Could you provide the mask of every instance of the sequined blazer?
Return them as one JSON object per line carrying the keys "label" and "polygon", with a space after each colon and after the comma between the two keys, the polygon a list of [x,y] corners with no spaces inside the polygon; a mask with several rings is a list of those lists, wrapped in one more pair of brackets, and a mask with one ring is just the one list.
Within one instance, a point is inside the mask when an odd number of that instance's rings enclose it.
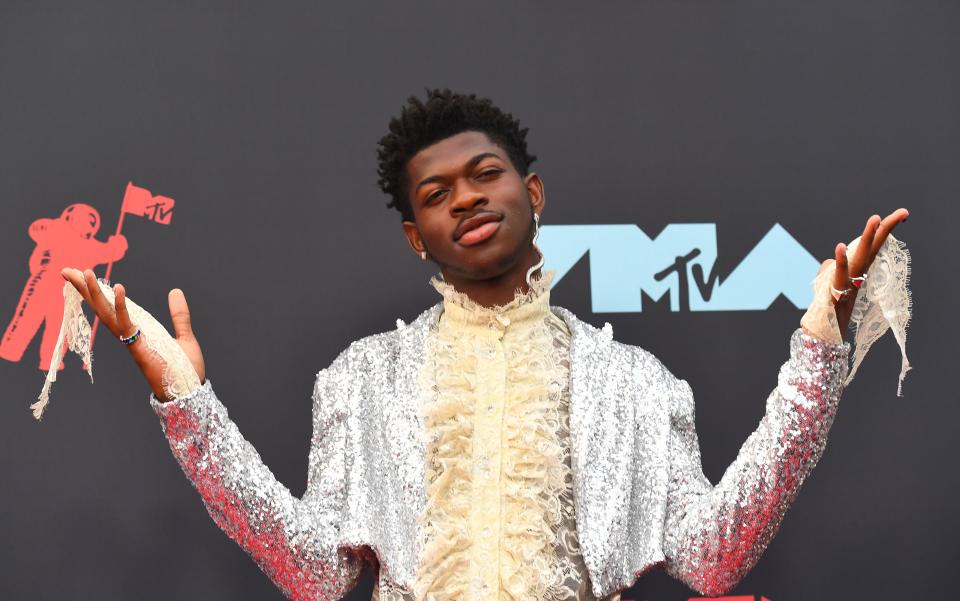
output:
{"label": "sequined blazer", "polygon": [[[702,472],[691,387],[646,350],[613,340],[611,327],[595,328],[561,307],[550,307],[570,327],[570,439],[577,535],[596,597],[624,589],[656,566],[703,594],[713,596],[727,592],[755,565],[824,449],[848,368],[849,343],[834,345],[794,330],[789,342],[789,357],[779,371],[777,384],[766,400],[766,413],[716,486]],[[247,551],[269,577],[292,599],[339,600],[355,585],[362,570],[376,560],[391,582],[407,589],[413,585],[423,534],[418,519],[425,505],[423,420],[417,409],[417,374],[424,361],[426,336],[436,325],[443,305],[439,302],[408,325],[398,320],[397,329],[355,341],[317,375],[313,391],[313,425],[307,491],[298,500],[274,476],[238,430],[208,380],[189,396],[165,403],[149,397],[176,458],[218,525]]]}

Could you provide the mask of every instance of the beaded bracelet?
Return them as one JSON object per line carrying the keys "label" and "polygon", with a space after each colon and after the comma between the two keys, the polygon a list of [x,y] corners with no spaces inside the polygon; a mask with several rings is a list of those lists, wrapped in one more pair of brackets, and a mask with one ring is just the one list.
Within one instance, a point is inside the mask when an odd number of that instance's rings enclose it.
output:
{"label": "beaded bracelet", "polygon": [[141,332],[138,327],[134,334],[126,338],[121,336],[120,339],[121,342],[126,345],[130,345],[137,341],[141,337]]}

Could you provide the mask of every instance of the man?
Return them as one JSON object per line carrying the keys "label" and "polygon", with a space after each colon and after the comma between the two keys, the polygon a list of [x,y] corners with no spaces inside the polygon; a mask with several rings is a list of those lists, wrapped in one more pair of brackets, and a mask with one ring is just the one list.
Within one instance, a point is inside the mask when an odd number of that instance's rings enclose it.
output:
{"label": "man", "polygon": [[[701,472],[691,389],[644,349],[614,341],[609,328],[597,329],[549,302],[550,273],[540,277],[536,233],[545,198],[543,181],[530,167],[525,128],[486,99],[434,89],[424,102],[412,97],[379,144],[380,184],[402,216],[403,233],[417,257],[437,263],[442,278],[431,281],[443,299],[408,325],[355,341],[316,377],[308,488],[299,500],[276,480],[235,426],[207,380],[183,293],[171,290],[170,308],[179,347],[193,363],[196,386],[190,394],[172,400],[163,388],[164,359],[151,351],[126,309],[125,290],[116,284],[109,302],[91,272],[63,271],[114,334],[125,340],[155,393],[150,397],[176,457],[219,526],[238,542],[291,599],[338,599],[348,593],[365,567],[376,570],[376,597],[383,599],[611,599],[656,565],[706,595],[721,594],[735,585],[759,559],[804,479],[820,457],[842,391],[849,345],[797,329],[790,338],[790,355],[767,402],[766,415],[716,487]],[[849,266],[844,245],[837,245],[834,269],[835,309],[815,331],[846,330],[858,283],[891,230],[908,215],[904,208],[883,219],[870,217]]]}

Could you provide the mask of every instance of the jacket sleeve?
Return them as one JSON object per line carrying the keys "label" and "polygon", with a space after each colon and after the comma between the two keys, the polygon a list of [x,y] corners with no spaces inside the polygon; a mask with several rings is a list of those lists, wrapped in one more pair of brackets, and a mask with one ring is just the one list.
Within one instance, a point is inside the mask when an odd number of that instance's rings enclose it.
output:
{"label": "jacket sleeve", "polygon": [[834,345],[807,335],[798,328],[790,338],[790,357],[780,369],[777,386],[767,398],[766,411],[757,428],[747,439],[717,485],[713,486],[703,474],[694,418],[694,403],[691,389],[687,381],[671,378],[665,398],[670,409],[670,433],[668,441],[669,477],[665,517],[664,546],[667,573],[704,595],[713,596],[724,594],[735,586],[755,564],[775,534],[785,513],[796,497],[801,485],[821,457],[837,408],[847,370],[848,344]]}
{"label": "jacket sleeve", "polygon": [[341,355],[333,366],[318,373],[313,392],[313,434],[310,453],[307,491],[302,499],[295,498],[264,464],[256,450],[241,434],[215,393],[209,380],[188,396],[164,403],[151,394],[150,404],[158,415],[175,458],[200,495],[210,515],[220,528],[246,551],[287,597],[297,600],[332,600],[341,598],[354,587],[366,561],[359,552],[337,546],[339,527],[344,516],[346,465],[344,454],[347,423],[346,403],[334,403],[336,385],[329,372],[345,358]]}

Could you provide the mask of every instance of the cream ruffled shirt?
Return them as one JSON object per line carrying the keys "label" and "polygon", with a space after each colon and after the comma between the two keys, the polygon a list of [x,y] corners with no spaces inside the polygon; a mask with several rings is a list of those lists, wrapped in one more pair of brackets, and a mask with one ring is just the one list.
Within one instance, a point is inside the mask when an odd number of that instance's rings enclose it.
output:
{"label": "cream ruffled shirt", "polygon": [[[383,601],[448,599],[582,601],[595,601],[578,544],[573,503],[568,428],[569,333],[563,320],[552,313],[549,306],[551,272],[503,307],[484,308],[436,277],[431,282],[443,297],[443,314],[429,340],[420,386],[434,392],[428,405],[422,408],[427,439],[426,453],[427,505],[421,520],[426,539],[414,591],[396,590],[386,578],[379,578],[373,599]],[[619,593],[606,597],[607,601],[619,601]]]}

